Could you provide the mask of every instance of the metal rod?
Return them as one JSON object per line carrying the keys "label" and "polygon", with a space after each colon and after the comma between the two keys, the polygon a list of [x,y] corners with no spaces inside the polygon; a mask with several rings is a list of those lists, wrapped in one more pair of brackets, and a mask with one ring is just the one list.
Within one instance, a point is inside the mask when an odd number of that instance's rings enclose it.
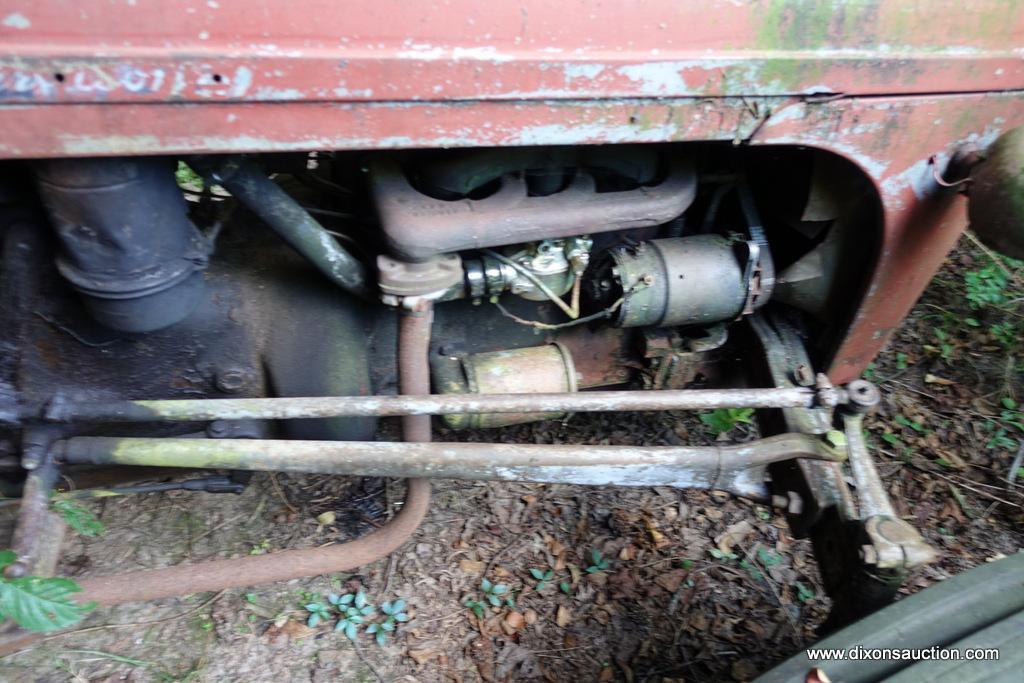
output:
{"label": "metal rod", "polygon": [[633,486],[665,485],[689,488],[722,488],[725,479],[732,483],[735,472],[790,458],[841,460],[846,454],[829,446],[822,438],[801,434],[783,434],[740,445],[700,447],[654,447],[480,443],[359,442],[225,439],[74,437],[55,445],[54,455],[69,463],[111,464],[278,471],[369,476],[443,478],[478,480],[505,480],[596,485],[611,484]]}
{"label": "metal rod", "polygon": [[220,184],[268,225],[339,287],[359,297],[368,297],[365,266],[343,247],[300,205],[254,163],[242,157],[232,157],[211,169],[203,168],[203,164],[197,163],[200,168],[208,172],[216,183]]}
{"label": "metal rod", "polygon": [[43,414],[44,419],[54,422],[140,422],[318,418],[352,416],[406,416],[472,413],[520,413],[697,410],[724,408],[778,408],[811,407],[819,404],[819,393],[809,387],[703,390],[626,391],[603,391],[572,393],[368,396],[115,401],[75,402],[59,399],[48,405]]}

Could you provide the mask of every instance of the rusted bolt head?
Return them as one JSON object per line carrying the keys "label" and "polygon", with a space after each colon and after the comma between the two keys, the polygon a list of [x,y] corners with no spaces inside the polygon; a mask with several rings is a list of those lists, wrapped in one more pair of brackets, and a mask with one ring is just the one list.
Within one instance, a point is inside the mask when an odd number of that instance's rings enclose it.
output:
{"label": "rusted bolt head", "polygon": [[247,373],[241,369],[235,368],[226,368],[217,371],[215,378],[215,385],[218,390],[227,393],[236,393],[244,389],[248,381]]}
{"label": "rusted bolt head", "polygon": [[815,385],[815,375],[812,369],[806,364],[801,363],[793,370],[793,377],[796,384],[807,387]]}
{"label": "rusted bolt head", "polygon": [[849,383],[846,388],[848,399],[848,404],[850,408],[857,412],[864,412],[877,405],[881,401],[881,396],[877,387],[872,383],[865,380],[854,380]]}
{"label": "rusted bolt head", "polygon": [[220,420],[209,423],[206,431],[208,435],[215,438],[225,436],[229,433],[230,428],[227,422]]}

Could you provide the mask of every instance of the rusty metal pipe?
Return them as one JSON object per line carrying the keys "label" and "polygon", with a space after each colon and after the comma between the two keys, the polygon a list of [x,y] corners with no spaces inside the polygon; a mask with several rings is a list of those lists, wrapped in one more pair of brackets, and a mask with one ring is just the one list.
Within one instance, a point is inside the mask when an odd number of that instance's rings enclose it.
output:
{"label": "rusty metal pipe", "polygon": [[740,445],[697,447],[682,446],[656,447],[482,443],[353,442],[233,439],[75,437],[54,445],[53,455],[69,463],[172,466],[196,468],[260,470],[370,476],[452,478],[475,480],[505,480],[598,485],[662,485],[705,488],[715,486],[719,472],[752,467],[790,458],[841,460],[845,454],[829,446],[822,438],[803,434],[784,434]]}
{"label": "rusty metal pipe", "polygon": [[430,486],[422,480],[410,480],[404,506],[391,522],[371,534],[347,543],[319,548],[299,549],[270,554],[173,566],[165,569],[146,570],[85,579],[80,582],[83,591],[75,597],[81,602],[94,601],[101,605],[108,606],[130,602],[154,600],[173,596],[267,583],[348,570],[371,563],[399,548],[417,528],[425,516],[430,503]]}
{"label": "rusty metal pipe", "polygon": [[[262,398],[83,402],[55,401],[42,412],[45,420],[56,422],[125,422],[319,418],[349,416],[419,416],[476,413],[521,413],[698,410],[722,408],[811,408],[822,401],[822,393],[804,387],[707,390],[621,391],[599,391],[574,393],[429,395],[429,377],[422,376],[426,369],[403,371],[402,386],[418,386],[420,395],[383,396]],[[403,335],[409,338],[422,335],[423,319],[406,314],[402,319]],[[844,392],[832,391],[836,402],[844,402]],[[28,411],[24,417],[38,417],[38,411]],[[409,356],[415,355],[408,350],[399,352]]]}

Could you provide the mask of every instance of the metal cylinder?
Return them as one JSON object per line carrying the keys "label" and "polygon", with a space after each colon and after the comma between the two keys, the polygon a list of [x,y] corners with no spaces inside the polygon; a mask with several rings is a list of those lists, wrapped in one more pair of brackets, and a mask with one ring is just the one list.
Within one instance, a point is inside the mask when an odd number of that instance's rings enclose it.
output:
{"label": "metal cylinder", "polygon": [[188,219],[185,201],[174,179],[174,160],[166,158],[111,158],[107,159],[65,159],[40,161],[33,165],[40,196],[63,246],[57,268],[80,294],[93,317],[107,327],[124,332],[147,332],[170,326],[190,314],[203,294],[202,272],[210,246]]}
{"label": "metal cylinder", "polygon": [[[804,387],[683,390],[591,391],[572,393],[466,394],[446,393],[427,395],[212,399],[190,399],[76,402],[59,399],[48,404],[42,411],[32,408],[21,414],[25,421],[43,420],[56,423],[101,422],[119,423],[230,420],[289,420],[351,416],[445,415],[451,413],[540,413],[693,410],[708,410],[722,408],[780,408],[830,406],[847,402],[847,391],[832,391],[832,400],[826,399],[826,392]],[[464,379],[459,381],[462,366],[452,363],[442,371],[440,364],[434,366],[434,381],[443,392],[465,389]]]}
{"label": "metal cylinder", "polygon": [[[603,268],[599,273],[597,298],[606,306],[621,293],[625,299],[617,312],[616,325],[623,327],[702,325],[735,318],[742,313],[747,297],[748,284],[745,280],[744,267],[730,241],[718,235],[698,235],[658,240],[612,249]],[[759,301],[766,301],[769,294],[764,292]]]}
{"label": "metal cylinder", "polygon": [[558,444],[350,442],[238,439],[72,437],[53,446],[54,456],[68,463],[162,466],[215,469],[238,469],[369,476],[418,477],[570,483],[585,485],[666,486],[731,490],[735,472],[791,458],[842,460],[846,453],[815,436],[789,433],[738,445],[698,447],[684,446],[603,446]]}
{"label": "metal cylinder", "polygon": [[[487,394],[542,394],[569,393],[577,391],[576,371],[569,350],[558,342],[542,346],[504,351],[472,354],[446,362],[434,363],[434,379],[440,393],[489,395]],[[455,430],[489,428],[560,418],[566,415],[566,411],[554,410],[543,412],[452,413],[443,415],[444,424]]]}
{"label": "metal cylinder", "polygon": [[299,204],[264,173],[259,166],[240,157],[233,157],[213,168],[199,166],[262,220],[333,282],[346,291],[361,297],[367,296],[366,270],[362,263],[353,256]]}

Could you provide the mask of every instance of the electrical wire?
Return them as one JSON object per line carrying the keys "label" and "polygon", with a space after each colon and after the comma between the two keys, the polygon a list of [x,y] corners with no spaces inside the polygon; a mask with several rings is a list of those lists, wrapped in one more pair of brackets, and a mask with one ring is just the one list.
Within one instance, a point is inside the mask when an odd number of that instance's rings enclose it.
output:
{"label": "electrical wire", "polygon": [[488,255],[511,267],[528,279],[533,284],[547,297],[561,309],[569,318],[574,320],[579,317],[578,301],[575,309],[567,304],[533,273],[515,261],[490,249],[484,249],[483,252]]}

